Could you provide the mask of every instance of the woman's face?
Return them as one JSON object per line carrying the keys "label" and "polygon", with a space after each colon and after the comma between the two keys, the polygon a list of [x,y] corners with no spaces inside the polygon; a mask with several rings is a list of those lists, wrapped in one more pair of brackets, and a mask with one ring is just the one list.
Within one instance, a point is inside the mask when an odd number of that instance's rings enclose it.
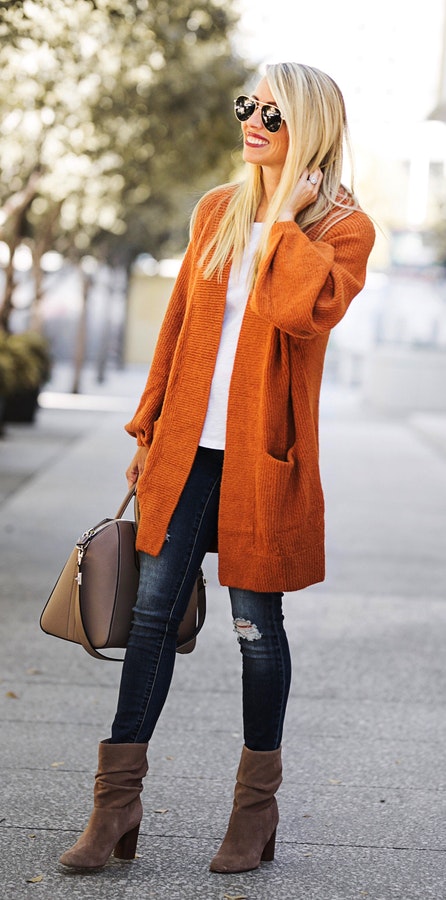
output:
{"label": "woman's face", "polygon": [[[279,174],[283,167],[286,158],[288,147],[288,133],[286,123],[282,123],[280,130],[274,133],[267,130],[262,121],[260,108],[257,107],[252,116],[246,121],[241,123],[244,144],[243,153],[243,158],[245,162],[253,163],[265,167],[276,169]],[[261,103],[277,105],[265,76],[258,84],[251,96]]]}

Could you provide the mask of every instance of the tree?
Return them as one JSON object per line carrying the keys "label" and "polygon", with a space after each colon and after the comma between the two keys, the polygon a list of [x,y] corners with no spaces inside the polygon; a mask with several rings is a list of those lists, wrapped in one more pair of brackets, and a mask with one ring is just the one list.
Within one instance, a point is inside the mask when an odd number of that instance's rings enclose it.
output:
{"label": "tree", "polygon": [[[198,196],[209,187],[230,177],[239,130],[232,113],[232,98],[251,70],[234,51],[230,40],[237,20],[230,3],[217,0],[28,0],[0,4],[0,102],[2,110],[0,129],[0,239],[7,242],[11,253],[0,324],[7,329],[13,303],[15,247],[26,240],[32,251],[35,297],[31,320],[38,327],[42,292],[41,259],[46,251],[53,248],[81,266],[82,308],[76,345],[73,389],[78,390],[85,347],[87,308],[92,280],[81,260],[86,254],[128,271],[134,256],[145,251],[157,258],[182,251],[186,243],[189,214]],[[6,211],[14,196],[28,198],[6,225]],[[106,348],[98,366],[104,372]]]}
{"label": "tree", "polygon": [[239,133],[231,111],[231,96],[247,76],[247,67],[232,49],[231,35],[236,19],[227,2],[223,8],[219,0],[44,0],[25,0],[0,6],[0,47],[2,124],[0,202],[23,190],[35,171],[40,171],[38,192],[27,209],[28,240],[35,240],[41,254],[54,245],[73,258],[92,251],[111,260],[119,258],[127,263],[143,249],[156,257],[184,248],[188,214],[197,196],[214,182],[228,179],[233,165],[231,154]]}

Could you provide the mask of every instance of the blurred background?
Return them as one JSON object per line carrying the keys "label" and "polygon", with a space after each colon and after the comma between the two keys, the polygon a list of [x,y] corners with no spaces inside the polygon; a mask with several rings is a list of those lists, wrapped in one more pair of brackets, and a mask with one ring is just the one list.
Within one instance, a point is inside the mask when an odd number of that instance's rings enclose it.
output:
{"label": "blurred background", "polygon": [[[345,95],[354,157],[354,185],[361,205],[373,218],[378,232],[366,286],[330,339],[325,379],[357,393],[363,402],[385,414],[446,410],[446,355],[446,0],[362,4],[352,0],[320,0],[316,8],[286,0],[95,0],[28,0],[0,3],[0,403],[2,422],[31,420],[49,390],[81,396],[92,373],[97,386],[106,382],[109,374],[148,365],[175,276],[187,242],[189,216],[198,198],[211,186],[240,176],[240,130],[232,112],[232,98],[275,60],[297,60],[323,69],[334,77]],[[346,162],[345,181],[351,180],[350,165]]]}

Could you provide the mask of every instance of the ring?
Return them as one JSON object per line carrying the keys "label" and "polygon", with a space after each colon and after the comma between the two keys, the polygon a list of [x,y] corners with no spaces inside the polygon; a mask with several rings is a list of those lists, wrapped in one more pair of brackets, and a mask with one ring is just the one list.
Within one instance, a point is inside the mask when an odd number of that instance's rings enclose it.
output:
{"label": "ring", "polygon": [[315,175],[314,173],[310,175],[308,180],[314,185],[316,185],[318,179],[317,178],[316,173]]}

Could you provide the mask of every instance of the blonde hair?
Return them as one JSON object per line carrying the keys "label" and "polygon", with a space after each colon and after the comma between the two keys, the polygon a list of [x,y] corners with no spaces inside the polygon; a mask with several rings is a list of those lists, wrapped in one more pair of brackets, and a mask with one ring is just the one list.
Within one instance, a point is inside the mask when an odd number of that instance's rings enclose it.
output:
{"label": "blonde hair", "polygon": [[[352,189],[348,190],[341,185],[344,139],[351,157],[344,101],[341,91],[331,77],[316,68],[296,63],[280,63],[267,66],[266,77],[276,103],[281,111],[288,130],[289,144],[279,184],[269,204],[259,245],[252,269],[252,282],[254,282],[260,260],[265,253],[271,228],[277,220],[281,210],[305,169],[313,170],[319,167],[324,174],[317,200],[297,214],[296,221],[305,232],[329,216],[324,227],[316,233],[319,240],[332,224],[350,214],[357,206]],[[201,262],[204,268],[204,278],[211,278],[216,272],[220,280],[225,265],[229,258],[239,264],[250,237],[251,230],[262,195],[262,166],[246,163],[246,179],[237,185],[217,231],[204,253]]]}

